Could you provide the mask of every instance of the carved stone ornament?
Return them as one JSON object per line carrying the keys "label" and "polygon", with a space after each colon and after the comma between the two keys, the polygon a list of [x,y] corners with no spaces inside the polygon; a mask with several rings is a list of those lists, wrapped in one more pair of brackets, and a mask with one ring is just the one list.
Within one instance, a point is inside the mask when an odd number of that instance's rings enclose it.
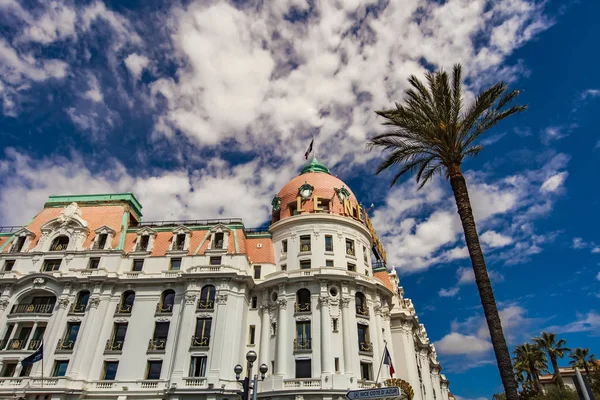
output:
{"label": "carved stone ornament", "polygon": [[191,305],[195,304],[195,303],[197,296],[194,294],[186,294],[185,297],[186,304]]}
{"label": "carved stone ornament", "polygon": [[79,317],[70,317],[69,319],[68,317],[68,322],[81,322],[82,319]]}
{"label": "carved stone ornament", "polygon": [[34,265],[38,262],[40,261],[41,257],[42,256],[36,255],[32,257],[32,261]]}
{"label": "carved stone ornament", "polygon": [[341,300],[341,304],[342,308],[348,308],[349,304],[351,300],[348,298],[342,298]]}
{"label": "carved stone ornament", "polygon": [[311,321],[311,320],[310,316],[306,315],[299,315],[295,317],[296,322],[297,321]]}
{"label": "carved stone ornament", "polygon": [[61,297],[61,298],[58,299],[56,303],[56,306],[58,309],[67,308],[69,304],[69,300],[70,299]]}
{"label": "carved stone ornament", "polygon": [[330,300],[329,298],[324,296],[320,296],[318,299],[318,304],[320,308],[324,308],[328,306]]}
{"label": "carved stone ornament", "polygon": [[46,281],[45,280],[44,278],[35,278],[33,282],[33,284],[35,287],[39,287],[44,286]]}
{"label": "carved stone ornament", "polygon": [[122,317],[118,318],[116,318],[115,321],[117,323],[126,323],[127,321],[127,319]]}
{"label": "carved stone ornament", "polygon": [[279,307],[279,308],[284,309],[288,308],[287,307],[287,299],[285,298],[280,298],[277,303]]}
{"label": "carved stone ornament", "polygon": [[0,299],[0,310],[5,310],[7,307],[9,303],[10,302],[6,299]]}
{"label": "carved stone ornament", "polygon": [[211,314],[206,312],[201,312],[203,313],[197,313],[196,316],[198,318],[211,318],[212,316]]}
{"label": "carved stone ornament", "polygon": [[100,298],[98,297],[93,297],[89,299],[90,308],[97,308],[99,306],[100,302]]}
{"label": "carved stone ornament", "polygon": [[167,317],[159,317],[155,319],[157,320],[155,321],[160,322],[168,322],[171,320]]}
{"label": "carved stone ornament", "polygon": [[218,304],[223,305],[225,305],[227,302],[228,294],[224,293],[226,294],[220,294],[217,296],[217,300]]}

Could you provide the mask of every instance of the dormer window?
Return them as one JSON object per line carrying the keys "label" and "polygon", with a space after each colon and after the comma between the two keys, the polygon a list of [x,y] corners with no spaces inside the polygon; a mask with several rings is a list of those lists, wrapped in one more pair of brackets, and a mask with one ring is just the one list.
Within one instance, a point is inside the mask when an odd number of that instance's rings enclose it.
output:
{"label": "dormer window", "polygon": [[186,235],[184,234],[177,234],[175,237],[175,242],[173,248],[173,250],[182,251],[184,250]]}
{"label": "dormer window", "polygon": [[25,243],[26,237],[24,236],[19,236],[14,242],[14,243],[10,249],[10,252],[21,252],[23,249]]}
{"label": "dormer window", "polygon": [[173,237],[172,235],[169,251],[174,252],[181,252],[186,251],[189,247],[191,236],[191,230],[183,225],[181,225],[172,230]]}
{"label": "dormer window", "polygon": [[149,235],[143,235],[139,237],[137,246],[136,251],[148,251],[149,239],[150,238]]}
{"label": "dormer window", "polygon": [[51,245],[50,250],[51,251],[66,251],[69,243],[69,239],[67,236],[61,235],[54,239]]}
{"label": "dormer window", "polygon": [[133,252],[150,252],[152,249],[156,238],[157,232],[147,227],[143,227],[137,231],[137,238]]}
{"label": "dormer window", "polygon": [[112,240],[115,236],[116,232],[111,228],[107,226],[103,226],[95,230],[96,236],[92,245],[92,250],[101,250],[110,249]]}
{"label": "dormer window", "polygon": [[211,228],[211,235],[209,241],[208,252],[212,251],[218,253],[222,251],[225,252],[228,248],[230,235],[236,234],[233,232],[226,226],[220,223]]}
{"label": "dormer window", "polygon": [[98,246],[100,249],[104,249],[105,248],[108,236],[108,234],[100,234],[98,240]]}
{"label": "dormer window", "polygon": [[213,239],[213,244],[212,248],[215,249],[223,249],[224,241],[224,233],[220,232],[218,232],[214,234]]}

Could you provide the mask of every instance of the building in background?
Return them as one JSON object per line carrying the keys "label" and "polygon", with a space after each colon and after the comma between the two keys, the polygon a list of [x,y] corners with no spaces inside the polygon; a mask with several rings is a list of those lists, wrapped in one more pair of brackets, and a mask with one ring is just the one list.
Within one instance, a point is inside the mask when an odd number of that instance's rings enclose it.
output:
{"label": "building in background", "polygon": [[[410,300],[405,298],[396,273],[387,271],[384,251],[362,207],[350,189],[314,159],[272,199],[272,221],[267,230],[246,229],[241,219],[230,219],[142,222],[142,206],[132,194],[51,196],[40,213],[24,226],[0,229],[0,398],[49,399],[215,399],[233,399],[242,386],[235,380],[234,365],[245,364],[245,354],[252,349],[259,355],[253,371],[262,363],[269,367],[264,380],[258,384],[258,397],[273,399],[341,399],[348,390],[371,387],[391,377],[382,359],[387,344],[396,374],[414,394],[414,400],[449,400],[448,385],[431,344]],[[23,368],[20,362],[44,342],[44,360]]]}

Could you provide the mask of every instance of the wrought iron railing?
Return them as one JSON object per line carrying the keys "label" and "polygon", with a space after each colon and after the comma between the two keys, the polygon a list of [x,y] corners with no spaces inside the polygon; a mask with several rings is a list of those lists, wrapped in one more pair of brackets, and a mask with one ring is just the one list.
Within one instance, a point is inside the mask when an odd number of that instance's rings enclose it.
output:
{"label": "wrought iron railing", "polygon": [[152,350],[157,351],[164,350],[166,349],[166,345],[167,339],[165,338],[159,338],[155,339],[150,339],[149,342],[148,346],[148,350]]}
{"label": "wrought iron railing", "polygon": [[27,341],[26,339],[12,339],[8,341],[8,345],[6,349],[7,350],[20,350],[24,349]]}
{"label": "wrought iron railing", "polygon": [[74,347],[75,341],[76,340],[68,339],[59,339],[58,341],[56,350],[59,351],[72,351]]}
{"label": "wrought iron railing", "polygon": [[22,304],[14,305],[11,310],[11,314],[52,314],[54,307],[54,302],[49,304]]}
{"label": "wrought iron railing", "polygon": [[69,243],[55,243],[51,245],[50,250],[51,251],[63,251],[67,250],[68,244]]}
{"label": "wrought iron railing", "polygon": [[213,300],[203,299],[198,300],[197,309],[214,309],[214,302]]}
{"label": "wrought iron railing", "polygon": [[359,351],[363,352],[367,352],[372,353],[373,351],[373,347],[372,342],[367,342],[359,341]]}
{"label": "wrought iron railing", "polygon": [[72,303],[69,310],[69,314],[84,314],[86,309],[87,304],[80,304]]}
{"label": "wrought iron railing", "polygon": [[353,248],[347,248],[346,250],[346,254],[348,255],[355,256],[355,249]]}
{"label": "wrought iron railing", "polygon": [[157,314],[172,313],[173,311],[173,304],[166,304],[158,303],[156,307],[156,312]]}
{"label": "wrought iron railing", "polygon": [[302,252],[306,252],[311,251],[311,245],[309,244],[303,244],[302,246],[301,244],[301,247],[300,251]]}
{"label": "wrought iron railing", "polygon": [[115,312],[115,314],[131,314],[133,305],[131,304],[117,304]]}
{"label": "wrought iron railing", "polygon": [[29,350],[37,350],[40,346],[42,342],[42,340],[40,339],[34,339],[30,340],[28,345],[27,348]]}
{"label": "wrought iron railing", "polygon": [[367,307],[365,306],[357,305],[356,308],[356,314],[364,316],[368,316],[369,315],[369,311]]}
{"label": "wrought iron railing", "polygon": [[311,350],[311,339],[294,339],[294,349],[295,351],[304,350]]}
{"label": "wrought iron railing", "polygon": [[106,345],[105,350],[110,351],[122,351],[123,349],[123,344],[124,340],[110,339],[108,339]]}
{"label": "wrought iron railing", "polygon": [[311,303],[309,302],[306,302],[302,303],[295,303],[295,311],[298,312],[310,312],[311,310]]}
{"label": "wrought iron railing", "polygon": [[193,347],[208,347],[210,342],[210,337],[208,336],[192,336],[191,345]]}

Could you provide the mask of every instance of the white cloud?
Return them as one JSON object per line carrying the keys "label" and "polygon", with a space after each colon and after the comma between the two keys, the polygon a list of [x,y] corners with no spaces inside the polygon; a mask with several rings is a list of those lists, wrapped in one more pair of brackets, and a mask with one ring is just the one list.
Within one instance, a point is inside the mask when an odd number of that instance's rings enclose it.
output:
{"label": "white cloud", "polygon": [[126,66],[132,75],[136,80],[140,79],[142,73],[144,69],[148,67],[149,63],[149,59],[146,56],[135,53],[131,53],[124,61]]}
{"label": "white cloud", "polygon": [[103,95],[101,90],[100,85],[96,77],[90,74],[89,81],[89,89],[84,93],[84,97],[85,97],[94,102],[103,103]]}
{"label": "white cloud", "polygon": [[18,41],[29,41],[47,44],[60,40],[64,40],[72,37],[76,37],[76,11],[60,2],[54,1],[48,2],[40,17],[34,20],[32,16],[23,14],[28,23]]}
{"label": "white cloud", "polygon": [[594,336],[598,336],[600,329],[600,315],[595,311],[591,311],[585,314],[577,313],[577,319],[574,321],[565,325],[560,326],[558,325],[549,327],[547,330],[552,331],[559,333],[567,333],[586,332],[590,332]]}
{"label": "white cloud", "polygon": [[564,172],[557,173],[546,179],[541,186],[540,191],[543,192],[555,192],[561,187],[568,175],[567,171],[562,171]]}
{"label": "white cloud", "polygon": [[600,97],[600,90],[596,89],[588,89],[584,91],[583,91],[580,96],[582,100],[586,100],[587,98],[591,98]]}
{"label": "white cloud", "polygon": [[494,248],[503,247],[508,245],[512,243],[513,241],[511,237],[496,232],[492,230],[483,233],[480,237],[481,241],[489,246],[489,247]]}
{"label": "white cloud", "polygon": [[440,297],[454,297],[459,292],[459,288],[457,287],[453,287],[455,288],[446,289],[442,288],[438,293]]}
{"label": "white cloud", "polygon": [[487,352],[492,349],[492,344],[488,341],[472,335],[465,335],[456,332],[452,332],[434,343],[437,352],[443,355],[472,355]]}
{"label": "white cloud", "polygon": [[470,267],[462,267],[457,270],[458,282],[459,285],[470,283],[474,283],[475,281],[475,277],[473,269]]}
{"label": "white cloud", "polygon": [[599,271],[596,277],[596,279],[600,281],[600,273]]}
{"label": "white cloud", "polygon": [[582,249],[588,246],[588,244],[580,237],[576,237],[572,239],[572,246],[570,246],[574,249]]}
{"label": "white cloud", "polygon": [[596,246],[590,251],[593,253],[600,253],[600,246]]}

